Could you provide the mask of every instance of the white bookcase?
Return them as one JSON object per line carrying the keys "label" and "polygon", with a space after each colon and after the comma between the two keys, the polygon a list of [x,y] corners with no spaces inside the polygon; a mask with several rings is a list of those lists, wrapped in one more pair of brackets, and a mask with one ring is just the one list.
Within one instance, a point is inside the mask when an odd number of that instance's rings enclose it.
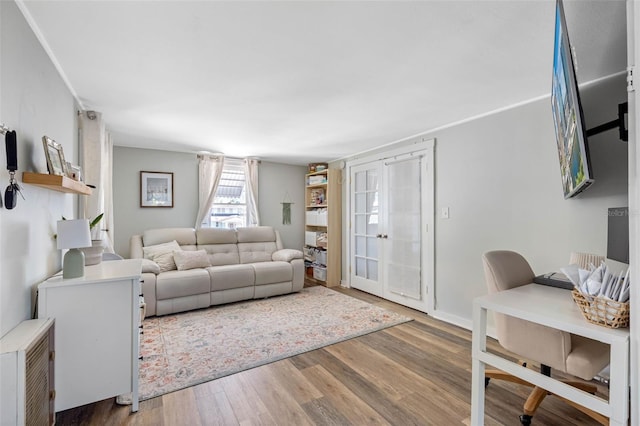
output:
{"label": "white bookcase", "polygon": [[132,394],[132,413],[138,410],[139,333],[141,328],[140,301],[141,259],[105,261],[99,264],[85,267],[85,277],[64,280],[60,274],[47,280],[38,286],[38,318],[55,318],[56,328],[55,352],[56,390],[55,408],[56,412],[128,393]]}

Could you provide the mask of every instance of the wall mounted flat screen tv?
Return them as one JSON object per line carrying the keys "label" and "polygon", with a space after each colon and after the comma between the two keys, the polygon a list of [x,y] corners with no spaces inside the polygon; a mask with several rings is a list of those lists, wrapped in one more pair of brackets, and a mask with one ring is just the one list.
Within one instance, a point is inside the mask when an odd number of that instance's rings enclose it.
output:
{"label": "wall mounted flat screen tv", "polygon": [[578,88],[562,1],[557,0],[556,7],[555,35],[551,98],[557,145],[562,181],[562,186],[565,199],[575,196],[594,182],[591,170],[586,133]]}

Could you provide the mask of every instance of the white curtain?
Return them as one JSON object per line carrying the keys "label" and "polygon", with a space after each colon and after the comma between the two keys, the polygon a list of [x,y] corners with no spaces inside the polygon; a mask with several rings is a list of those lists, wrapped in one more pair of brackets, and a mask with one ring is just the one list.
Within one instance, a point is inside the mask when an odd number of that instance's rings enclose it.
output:
{"label": "white curtain", "polygon": [[248,221],[247,226],[258,226],[260,223],[258,208],[258,172],[259,160],[247,158],[243,161],[247,191],[247,199]]}
{"label": "white curtain", "polygon": [[106,252],[113,252],[113,204],[112,181],[112,159],[113,145],[110,134],[106,130],[101,113],[93,111],[89,112],[81,112],[79,116],[79,125],[81,133],[80,142],[80,159],[85,184],[96,186],[92,190],[92,195],[82,197],[84,205],[83,216],[91,221],[100,214],[104,213],[103,219],[94,229],[92,233],[92,239],[102,239]]}
{"label": "white curtain", "polygon": [[105,141],[103,154],[104,158],[103,164],[105,165],[104,169],[104,215],[102,220],[98,227],[104,230],[105,250],[108,252],[114,252],[114,229],[113,196],[113,188],[112,184],[113,180],[113,140],[112,136],[109,132],[105,132]]}
{"label": "white curtain", "polygon": [[199,205],[198,212],[195,224],[195,229],[202,228],[202,223],[208,214],[214,199],[223,169],[224,161],[224,156],[198,156],[199,184]]}

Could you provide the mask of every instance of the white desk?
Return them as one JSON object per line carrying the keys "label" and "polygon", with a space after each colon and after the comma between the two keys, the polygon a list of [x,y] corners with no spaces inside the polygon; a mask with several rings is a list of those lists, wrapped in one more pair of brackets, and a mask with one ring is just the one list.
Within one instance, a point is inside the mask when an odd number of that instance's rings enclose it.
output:
{"label": "white desk", "polygon": [[[485,365],[488,364],[582,405],[610,418],[610,425],[627,425],[629,416],[629,329],[612,329],[589,323],[583,316],[571,296],[570,291],[536,284],[531,284],[501,292],[476,298],[473,305],[472,374],[471,425],[476,426],[484,425]],[[580,390],[486,351],[486,331],[488,310],[519,318],[603,342],[610,345],[610,378],[609,401]]]}

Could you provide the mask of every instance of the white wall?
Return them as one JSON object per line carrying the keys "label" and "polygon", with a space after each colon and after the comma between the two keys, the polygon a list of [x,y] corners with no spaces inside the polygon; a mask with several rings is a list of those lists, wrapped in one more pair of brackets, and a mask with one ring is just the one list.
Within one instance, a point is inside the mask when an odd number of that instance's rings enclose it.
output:
{"label": "white wall", "polygon": [[[420,136],[436,139],[435,156],[435,231],[436,237],[435,258],[436,316],[469,327],[471,323],[471,307],[473,298],[486,293],[481,258],[485,250],[508,249],[520,252],[527,258],[537,273],[551,272],[567,264],[571,250],[606,254],[607,207],[627,206],[627,144],[619,141],[616,132],[612,131],[590,138],[589,142],[596,181],[591,187],[574,199],[564,200],[560,182],[560,173],[549,97],[442,130]],[[626,101],[625,76],[620,76],[581,90],[588,129],[616,118],[617,103]],[[444,206],[450,209],[450,219],[442,219],[439,213]],[[413,139],[385,148],[389,149],[411,142]]]}
{"label": "white wall", "polygon": [[[113,165],[115,251],[125,257],[129,257],[129,240],[132,235],[141,233],[147,229],[163,227],[194,227],[198,206],[198,174],[197,155],[189,153],[132,148],[117,146],[114,149],[114,160]],[[290,248],[301,248],[303,243],[304,197],[304,181],[305,167],[263,162],[259,165],[259,206],[261,217],[261,224],[272,226],[279,230],[285,247]],[[157,171],[174,173],[174,208],[140,208],[140,196],[139,171]],[[282,201],[287,191],[292,201],[292,225],[282,225]],[[125,136],[119,135],[116,143]]]}
{"label": "white wall", "polygon": [[[47,172],[41,137],[45,134],[62,144],[66,159],[78,165],[76,107],[73,97],[14,2],[0,1],[0,121],[18,133],[18,171],[17,176],[20,182],[23,171]],[[78,196],[44,189],[29,185],[21,185],[26,199],[19,198],[15,210],[0,209],[0,335],[4,335],[21,321],[31,317],[31,290],[34,285],[61,269],[61,254],[56,248],[54,238],[56,223],[63,215],[68,218],[76,217]],[[4,143],[0,152],[0,187],[3,196],[8,181]]]}

